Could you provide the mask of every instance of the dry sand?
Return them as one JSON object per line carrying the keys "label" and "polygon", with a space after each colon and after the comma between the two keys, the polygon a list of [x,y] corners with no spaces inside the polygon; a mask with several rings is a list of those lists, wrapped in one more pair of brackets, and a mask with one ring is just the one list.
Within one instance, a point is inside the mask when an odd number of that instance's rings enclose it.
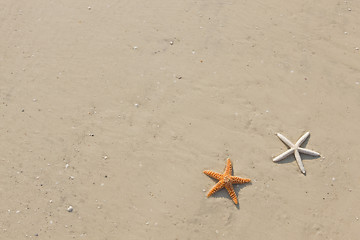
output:
{"label": "dry sand", "polygon": [[[360,2],[327,0],[313,1],[252,1],[248,0],[234,1],[78,1],[2,0],[0,4],[0,95],[1,99],[0,160],[0,239],[282,239],[358,239],[360,235],[360,173],[360,83]],[[237,208],[224,189],[207,199],[205,194],[215,183],[201,172],[206,169],[223,172],[226,157],[233,159],[234,175],[251,178],[253,183],[235,187],[240,202]],[[280,132],[294,142],[306,131],[312,133],[306,147],[322,153],[320,158],[303,157],[307,176],[302,175],[293,156],[280,163],[273,163],[272,158],[287,149],[274,134]],[[72,212],[66,211],[69,206],[74,207]]]}

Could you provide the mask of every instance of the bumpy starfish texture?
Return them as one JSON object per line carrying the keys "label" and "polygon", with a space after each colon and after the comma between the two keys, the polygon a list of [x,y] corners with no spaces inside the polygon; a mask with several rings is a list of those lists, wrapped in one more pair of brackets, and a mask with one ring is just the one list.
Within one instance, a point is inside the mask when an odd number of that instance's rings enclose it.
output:
{"label": "bumpy starfish texture", "polygon": [[251,181],[250,179],[237,177],[238,176],[232,176],[232,164],[230,159],[228,157],[227,162],[227,163],[224,174],[217,173],[209,170],[205,170],[204,173],[205,174],[212,178],[213,178],[220,181],[219,182],[213,186],[209,192],[208,191],[207,197],[211,196],[213,194],[223,188],[225,188],[228,192],[230,196],[235,204],[238,204],[238,202],[236,194],[233,187],[233,184],[241,184],[246,183]]}
{"label": "bumpy starfish texture", "polygon": [[287,145],[289,149],[283,153],[273,159],[274,163],[280,161],[284,159],[289,155],[294,153],[295,157],[295,158],[302,173],[305,174],[306,172],[300,156],[300,153],[307,154],[313,156],[320,156],[320,154],[316,152],[315,151],[300,147],[303,142],[309,137],[310,133],[306,132],[302,137],[300,137],[298,141],[294,144],[290,141],[284,136],[279,133],[277,133],[277,135],[283,143]]}

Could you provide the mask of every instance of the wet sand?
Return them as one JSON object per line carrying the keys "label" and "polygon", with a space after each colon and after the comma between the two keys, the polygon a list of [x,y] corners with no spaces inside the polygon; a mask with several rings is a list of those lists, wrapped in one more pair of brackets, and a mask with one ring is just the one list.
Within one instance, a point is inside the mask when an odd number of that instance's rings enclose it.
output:
{"label": "wet sand", "polygon": [[[360,134],[360,30],[360,2],[352,1],[238,1],[100,1],[19,1],[0,2],[0,95],[1,99],[0,158],[0,232],[3,239],[303,239],[355,239],[359,236],[360,198],[359,178]],[[251,183],[234,187],[240,203],[236,207],[224,189],[207,199],[205,194],[216,183],[201,172],[208,169],[222,173],[228,156],[233,161],[234,175],[252,179]],[[307,131],[312,133],[305,146],[322,154],[319,158],[302,155],[306,176],[301,173],[293,156],[274,164],[271,159],[287,149],[275,134],[279,132],[294,142]]]}

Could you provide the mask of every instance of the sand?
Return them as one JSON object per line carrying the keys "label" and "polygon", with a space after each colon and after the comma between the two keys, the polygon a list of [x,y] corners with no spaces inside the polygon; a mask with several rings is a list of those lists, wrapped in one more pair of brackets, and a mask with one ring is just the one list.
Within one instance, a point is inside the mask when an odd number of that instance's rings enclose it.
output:
{"label": "sand", "polygon": [[[30,1],[20,0],[0,2],[0,114],[0,190],[0,239],[7,239],[300,239],[357,239],[360,235],[359,141],[360,129],[360,28],[360,2],[327,0],[313,1],[186,1],[83,1]],[[224,189],[207,199],[206,192],[216,183],[201,172],[207,169],[223,172],[227,156],[233,160],[234,175],[253,179],[252,183],[234,187],[240,203],[236,207]],[[318,159],[302,155],[307,175],[302,175],[293,156],[275,164],[271,160],[287,148],[275,135],[278,131],[293,141],[309,130],[311,135],[305,146],[322,154]]]}

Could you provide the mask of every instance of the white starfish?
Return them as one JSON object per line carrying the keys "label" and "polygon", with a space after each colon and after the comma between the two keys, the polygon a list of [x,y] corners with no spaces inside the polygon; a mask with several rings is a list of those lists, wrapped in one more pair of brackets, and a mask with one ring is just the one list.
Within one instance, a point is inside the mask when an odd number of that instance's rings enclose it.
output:
{"label": "white starfish", "polygon": [[300,156],[300,153],[307,154],[313,156],[320,156],[320,154],[314,151],[304,148],[300,147],[303,142],[309,137],[310,134],[311,133],[307,132],[294,144],[287,139],[286,137],[279,133],[277,133],[277,135],[289,148],[288,150],[273,159],[273,162],[277,162],[282,160],[284,159],[291,154],[294,153],[295,157],[295,158],[302,173],[305,174],[306,172]]}

